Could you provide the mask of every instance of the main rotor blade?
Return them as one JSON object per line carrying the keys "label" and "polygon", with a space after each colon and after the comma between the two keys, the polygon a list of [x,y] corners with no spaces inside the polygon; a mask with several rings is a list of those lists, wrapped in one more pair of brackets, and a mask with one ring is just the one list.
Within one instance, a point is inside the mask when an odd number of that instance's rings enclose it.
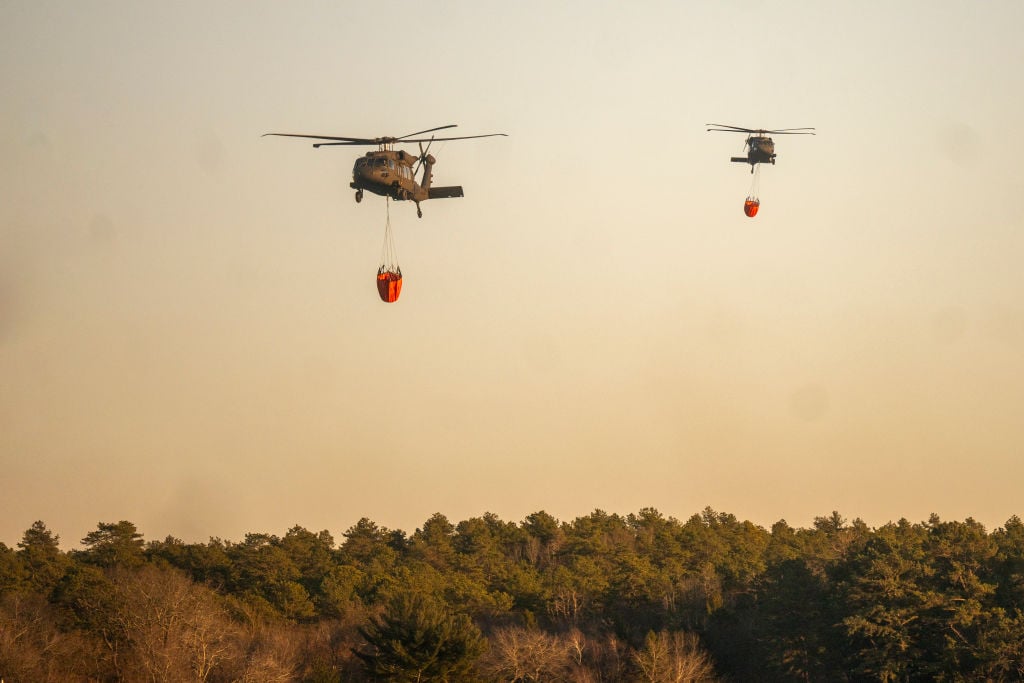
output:
{"label": "main rotor blade", "polygon": [[421,135],[427,133],[433,132],[439,130],[450,128],[457,127],[457,124],[450,124],[442,126],[408,134],[395,139],[405,141],[405,138],[411,137],[415,135]]}
{"label": "main rotor blade", "polygon": [[262,136],[278,136],[291,137],[337,141],[344,141],[344,144],[361,145],[375,145],[379,142],[373,139],[330,136],[299,134],[273,133],[267,133]]}
{"label": "main rotor blade", "polygon": [[736,132],[760,135],[775,134],[802,134],[817,135],[813,128],[805,129],[784,129],[778,130],[756,129],[736,129],[708,128],[707,132]]}
{"label": "main rotor blade", "polygon": [[[367,138],[359,138],[302,134],[274,133],[267,133],[262,136],[279,136],[332,141],[328,143],[319,143],[315,146],[338,145],[375,145],[401,143],[409,143],[458,140],[499,136],[508,136],[504,133],[440,138],[433,137],[429,138],[410,138],[406,136],[399,138],[384,137],[371,139]],[[455,123],[437,128],[408,135],[419,135],[434,130],[438,130],[455,127]]]}
{"label": "main rotor blade", "polygon": [[317,148],[324,146],[348,146],[361,145],[365,145],[368,143],[360,142],[328,142],[324,143],[314,143],[312,147]]}
{"label": "main rotor blade", "polygon": [[717,126],[721,129],[730,129],[728,130],[708,129],[709,131],[713,130],[717,130],[719,132],[745,132],[749,133],[758,132],[757,130],[741,127],[724,124],[711,123],[707,123],[706,126]]}
{"label": "main rotor blade", "polygon": [[437,137],[418,139],[406,139],[404,138],[397,141],[399,142],[405,143],[418,142],[445,141],[469,139],[490,137],[497,136],[507,136],[507,134],[501,133],[496,133],[492,134],[476,135],[469,136],[449,137],[435,138]]}

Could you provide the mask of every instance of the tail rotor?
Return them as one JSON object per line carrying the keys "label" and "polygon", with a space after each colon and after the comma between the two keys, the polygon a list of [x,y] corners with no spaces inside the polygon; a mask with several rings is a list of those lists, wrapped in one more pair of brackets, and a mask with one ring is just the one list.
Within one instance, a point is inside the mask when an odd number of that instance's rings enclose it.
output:
{"label": "tail rotor", "polygon": [[413,172],[413,177],[418,173],[421,166],[428,156],[430,146],[434,140],[434,136],[431,137],[427,144],[426,148],[423,147],[422,141],[418,142],[420,153],[416,166]]}

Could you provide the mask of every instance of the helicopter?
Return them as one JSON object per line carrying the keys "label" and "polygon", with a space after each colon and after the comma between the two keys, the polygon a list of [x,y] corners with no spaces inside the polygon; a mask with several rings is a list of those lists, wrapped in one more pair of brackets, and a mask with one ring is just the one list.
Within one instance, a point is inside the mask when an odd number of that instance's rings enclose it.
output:
{"label": "helicopter", "polygon": [[811,127],[794,128],[773,130],[745,128],[722,124],[708,123],[707,126],[716,126],[716,128],[708,128],[707,132],[736,132],[748,134],[744,149],[747,150],[747,155],[743,157],[731,157],[730,162],[747,163],[751,165],[751,173],[754,172],[756,164],[763,163],[775,164],[776,154],[773,140],[768,134],[806,134],[815,135],[815,128]]}
{"label": "helicopter", "polygon": [[[400,201],[409,200],[415,202],[418,217],[422,218],[421,202],[429,199],[463,197],[463,188],[459,186],[432,187],[432,169],[437,160],[428,152],[432,142],[480,138],[507,135],[503,133],[454,137],[435,137],[423,138],[415,137],[454,127],[458,124],[449,124],[397,137],[362,138],[280,133],[268,133],[263,135],[294,137],[329,141],[313,143],[313,147],[375,145],[378,149],[356,159],[353,168],[353,179],[349,186],[355,190],[355,202],[361,202],[366,191]],[[394,145],[405,143],[418,143],[420,152],[418,156],[402,150],[395,151]],[[421,182],[417,183],[415,177],[421,165],[424,169]]]}

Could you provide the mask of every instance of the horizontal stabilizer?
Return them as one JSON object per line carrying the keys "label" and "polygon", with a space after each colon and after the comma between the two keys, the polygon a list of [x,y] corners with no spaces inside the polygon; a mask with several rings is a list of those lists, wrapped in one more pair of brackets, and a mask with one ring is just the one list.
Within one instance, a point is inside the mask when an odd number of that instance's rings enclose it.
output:
{"label": "horizontal stabilizer", "polygon": [[749,161],[748,157],[732,157],[731,160],[733,162],[749,163]]}
{"label": "horizontal stabilizer", "polygon": [[464,197],[462,186],[448,186],[446,187],[430,187],[428,191],[428,199]]}

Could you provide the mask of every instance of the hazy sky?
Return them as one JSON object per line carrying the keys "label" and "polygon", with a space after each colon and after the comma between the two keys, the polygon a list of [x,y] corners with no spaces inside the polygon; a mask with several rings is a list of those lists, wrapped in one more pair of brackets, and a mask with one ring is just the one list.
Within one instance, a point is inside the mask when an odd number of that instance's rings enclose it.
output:
{"label": "hazy sky", "polygon": [[[239,540],[249,531],[282,534],[295,524],[340,535],[361,517],[411,532],[437,511],[456,521],[490,511],[511,522],[542,509],[565,521],[600,509],[625,514],[649,505],[682,520],[708,506],[766,526],[782,518],[799,527],[833,510],[875,526],[900,518],[975,518],[991,528],[1024,511],[1024,255],[1023,2],[1008,1],[706,2],[49,2],[0,2],[0,538],[11,546],[40,518],[72,549],[99,522],[131,520],[148,539]],[[259,137],[269,131],[355,136],[400,135],[453,122],[462,135],[504,132],[510,137],[435,144],[435,182],[464,185],[465,198],[390,208],[404,286],[398,304],[382,304],[373,283],[383,237],[385,201],[371,194],[357,206],[348,185],[358,148],[313,148],[303,140]],[[818,136],[777,136],[778,163],[761,173],[761,212],[751,221],[741,211],[751,174],[728,158],[742,152],[743,136],[704,132],[707,121],[758,128],[817,126]]]}

